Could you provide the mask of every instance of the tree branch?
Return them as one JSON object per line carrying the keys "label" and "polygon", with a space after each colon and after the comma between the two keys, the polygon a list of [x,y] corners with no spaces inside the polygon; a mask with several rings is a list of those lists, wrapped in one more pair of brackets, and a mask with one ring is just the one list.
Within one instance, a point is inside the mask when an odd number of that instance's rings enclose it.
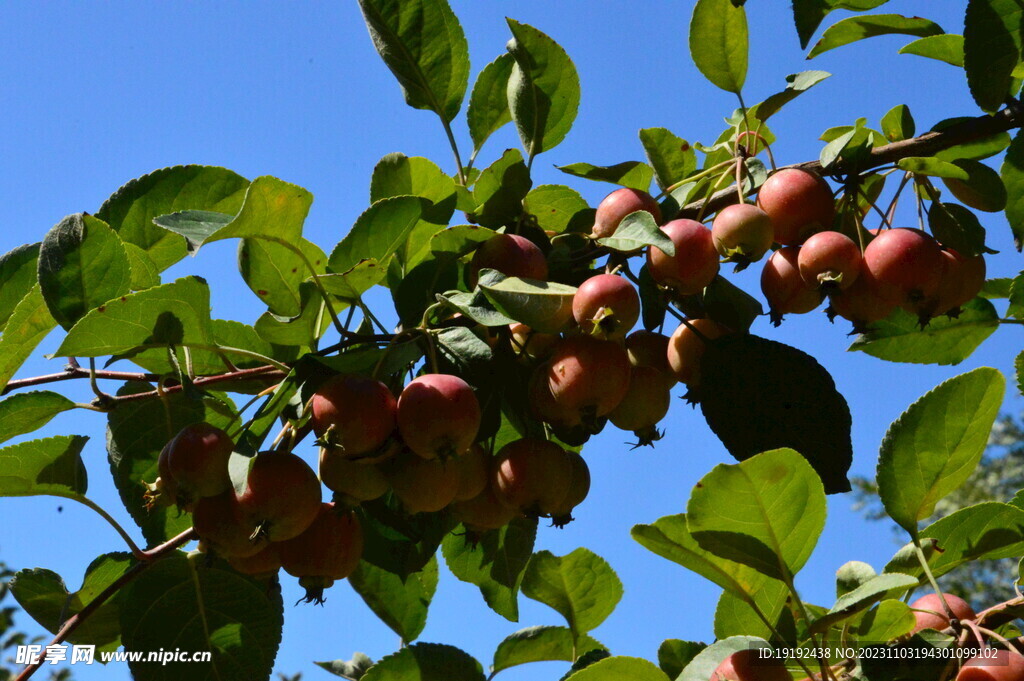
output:
{"label": "tree branch", "polygon": [[[845,174],[864,171],[890,164],[904,158],[919,156],[928,156],[957,145],[977,140],[1024,126],[1024,111],[1019,103],[1015,102],[993,115],[985,115],[963,121],[941,131],[929,132],[914,138],[900,141],[872,149],[867,160],[862,164],[855,166],[839,163],[830,172],[836,174]],[[707,212],[716,212],[727,206],[739,202],[735,189],[731,186],[714,193],[707,203]],[[681,209],[676,217],[695,219],[705,202],[705,198],[688,204]],[[813,171],[822,174],[822,167],[819,161],[808,161],[778,168],[796,168]]]}

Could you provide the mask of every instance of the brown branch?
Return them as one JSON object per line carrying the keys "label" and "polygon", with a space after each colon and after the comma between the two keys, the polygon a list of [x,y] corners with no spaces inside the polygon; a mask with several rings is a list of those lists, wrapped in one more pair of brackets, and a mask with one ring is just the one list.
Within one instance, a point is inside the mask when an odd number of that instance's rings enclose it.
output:
{"label": "brown branch", "polygon": [[[867,159],[856,166],[841,163],[830,169],[829,174],[845,174],[864,171],[894,163],[900,159],[918,156],[928,156],[957,145],[981,139],[1024,126],[1024,111],[1017,102],[994,114],[981,116],[960,122],[941,131],[929,132],[914,138],[900,141],[872,149]],[[716,212],[727,206],[739,202],[734,187],[728,187],[715,193],[708,202],[707,212]],[[688,204],[681,209],[676,217],[695,219],[706,200],[702,199]],[[819,161],[808,161],[779,168],[797,168],[822,173],[822,167]]]}
{"label": "brown branch", "polygon": [[123,587],[134,579],[153,563],[171,553],[189,541],[196,538],[195,530],[191,528],[160,545],[143,553],[147,560],[138,562],[112,583],[77,613],[64,622],[52,640],[35,661],[25,667],[14,681],[26,681],[44,664],[46,648],[61,644],[91,615]]}

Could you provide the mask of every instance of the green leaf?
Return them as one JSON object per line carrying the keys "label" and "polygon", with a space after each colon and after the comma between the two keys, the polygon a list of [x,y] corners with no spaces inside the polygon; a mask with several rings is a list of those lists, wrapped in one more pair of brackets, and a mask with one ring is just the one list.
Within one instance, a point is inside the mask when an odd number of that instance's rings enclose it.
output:
{"label": "green leaf", "polygon": [[161,281],[159,269],[148,253],[136,245],[129,243],[122,243],[130,264],[131,272],[131,281],[130,286],[131,290],[136,291],[160,285]]}
{"label": "green leaf", "polygon": [[424,569],[412,574],[404,580],[397,575],[362,561],[348,580],[353,589],[359,594],[374,613],[406,643],[412,642],[419,636],[426,624],[428,609],[437,587],[438,577],[438,567],[436,559],[432,558]]}
{"label": "green leaf", "polygon": [[352,228],[333,250],[328,261],[328,271],[335,273],[345,273],[364,259],[374,259],[383,266],[403,245],[410,232],[421,219],[425,206],[422,198],[411,196],[397,196],[376,202],[360,215]]}
{"label": "green leaf", "polygon": [[[361,261],[345,272],[338,274],[321,274],[318,279],[326,291],[332,295],[346,301],[356,301],[368,290],[382,279],[387,274],[375,259],[367,259]],[[308,283],[312,284],[311,278]]]}
{"label": "green leaf", "polygon": [[582,636],[575,646],[571,629],[558,626],[534,626],[516,632],[505,638],[496,649],[492,666],[492,673],[496,673],[515,666],[542,661],[560,661],[573,662],[575,658],[594,650],[606,650],[605,646],[587,635]]}
{"label": "green leaf", "polygon": [[877,643],[887,642],[909,633],[915,626],[916,620],[908,605],[898,600],[889,599],[881,602],[878,607],[865,614],[857,630],[860,642]]}
{"label": "green leaf", "polygon": [[705,313],[710,318],[736,331],[746,331],[752,325],[756,318],[764,314],[764,309],[759,301],[735,285],[724,276],[716,276],[709,285],[704,289],[702,301]]}
{"label": "green leaf", "polygon": [[796,26],[802,50],[806,48],[813,34],[827,14],[838,9],[844,9],[852,11],[862,11],[872,9],[886,3],[889,0],[794,0],[792,4]]}
{"label": "green leaf", "polygon": [[511,54],[505,53],[486,65],[478,75],[472,91],[467,112],[467,118],[470,135],[474,145],[474,150],[478,151],[492,134],[512,120],[507,93],[508,83],[515,64],[515,59]]}
{"label": "green leaf", "polygon": [[[300,314],[294,317],[282,317],[267,311],[257,319],[254,327],[260,338],[269,343],[284,346],[310,347],[332,322],[324,310],[325,305],[322,297],[314,284],[310,281],[299,284],[299,291],[301,310]],[[333,275],[329,275],[329,280],[334,288],[351,292],[351,283],[343,273],[339,282]],[[336,311],[348,306],[335,300],[334,305]],[[361,267],[357,266],[354,270],[358,271]],[[375,261],[365,261],[371,263]]]}
{"label": "green leaf", "polygon": [[595,181],[606,182],[643,191],[648,191],[655,171],[648,165],[639,161],[628,161],[610,166],[597,166],[587,163],[577,163],[564,166],[557,166],[558,170],[574,176]]}
{"label": "green leaf", "polygon": [[829,50],[861,40],[882,35],[902,34],[922,37],[943,34],[943,29],[936,23],[920,17],[908,17],[896,14],[880,14],[865,16],[849,17],[838,22],[827,29],[808,55],[808,59],[813,58]]}
{"label": "green leaf", "polygon": [[154,224],[154,218],[171,213],[189,210],[211,211],[233,215],[241,208],[249,181],[230,170],[211,166],[188,165],[171,167],[158,170],[129,182],[108,198],[96,213],[96,217],[102,220],[118,233],[123,242],[133,244],[144,249],[161,272],[182,258],[187,254],[185,242],[176,234],[171,233]]}
{"label": "green leaf", "polygon": [[449,292],[438,296],[457,310],[476,322],[488,327],[500,327],[515,323],[516,320],[495,310],[480,290],[473,293],[457,292]]}
{"label": "green leaf", "polygon": [[872,565],[859,561],[849,561],[839,568],[837,572],[837,598],[843,597],[869,581],[877,575]]}
{"label": "green leaf", "polygon": [[[203,421],[220,428],[227,428],[234,415],[231,404],[210,396],[201,400],[191,399],[182,392],[166,395],[166,401],[153,399],[125,401],[107,415],[107,451],[111,474],[125,508],[141,529],[149,545],[159,544],[187,529],[191,524],[190,517],[170,507],[145,508],[146,483],[153,483],[159,474],[157,463],[159,452],[184,426]],[[122,396],[152,391],[154,386],[147,383],[134,382],[125,384],[116,394]]]}
{"label": "green leaf", "polygon": [[1007,204],[1007,190],[998,173],[988,166],[977,161],[968,159],[963,159],[953,162],[967,174],[967,178],[958,180],[944,180],[944,184],[956,198],[965,204],[975,209],[987,212],[998,212],[1004,210]]}
{"label": "green leaf", "polygon": [[675,256],[675,247],[673,242],[658,226],[653,216],[648,211],[637,211],[624,217],[613,235],[598,239],[598,243],[610,249],[624,253],[631,253],[648,246],[655,246],[669,256]]}
{"label": "green leaf", "polygon": [[1019,394],[1024,395],[1024,350],[1018,354],[1014,362],[1014,366],[1016,379],[1016,386]]}
{"label": "green leaf", "polygon": [[564,49],[548,36],[529,25],[506,19],[514,38],[506,46],[515,61],[507,86],[507,96],[512,117],[527,155],[531,158],[554,147],[563,140],[571,128],[577,114],[580,100],[580,84],[576,68]]}
{"label": "green leaf", "polygon": [[362,681],[483,681],[485,678],[481,664],[466,652],[452,646],[428,643],[419,643],[402,648],[399,652],[385,657],[371,667],[362,678]]}
{"label": "green leaf", "polygon": [[824,526],[826,507],[824,492],[818,476],[804,458],[792,450],[780,449],[755,456],[739,464],[720,464],[701,480],[691,495],[687,510],[687,524],[695,540],[705,549],[721,557],[748,565],[768,576],[787,581],[806,563]]}
{"label": "green leaf", "polygon": [[[97,596],[126,572],[132,564],[130,555],[126,553],[110,553],[98,557],[87,568],[82,586],[77,592],[70,593],[63,580],[57,573],[41,568],[19,571],[10,582],[11,591],[20,606],[48,631],[55,634],[67,619],[76,615]],[[88,616],[66,639],[70,644],[93,645],[104,650],[115,650],[120,644],[120,625],[119,621],[120,599],[116,594]]]}
{"label": "green leaf", "polygon": [[639,283],[638,288],[641,301],[642,321],[643,327],[647,330],[653,330],[659,328],[664,322],[668,307],[668,301],[665,294],[651,276],[646,264],[640,270],[638,275]]}
{"label": "green leaf", "polygon": [[79,213],[66,217],[49,231],[43,241],[39,253],[38,272],[41,291],[53,318],[67,331],[89,311],[106,302],[130,291],[131,267],[123,246],[116,233],[105,223],[91,216]]}
{"label": "green leaf", "polygon": [[689,50],[695,64],[702,74],[714,85],[729,92],[740,93],[746,79],[748,56],[748,30],[745,9],[735,7],[727,0],[698,0],[692,14],[689,30]]}
{"label": "green leaf", "polygon": [[30,292],[37,281],[37,265],[40,243],[18,247],[0,257],[0,333],[4,330],[10,317],[18,303]]}
{"label": "green leaf", "polygon": [[666,189],[694,173],[696,166],[696,153],[688,142],[674,134],[665,127],[640,129],[639,136],[650,165],[653,169],[659,187]]}
{"label": "green leaf", "polygon": [[543,230],[556,233],[573,232],[589,232],[594,222],[594,211],[577,191],[564,185],[540,185],[530,190],[523,200],[523,209],[535,218],[537,226]]}
{"label": "green leaf", "polygon": [[881,600],[900,597],[908,590],[918,585],[918,580],[908,575],[890,573],[875,576],[852,591],[840,597],[828,612],[814,621],[811,626],[811,631],[821,633],[838,623],[848,619],[869,608]]}
{"label": "green leaf", "polygon": [[915,55],[941,61],[956,67],[964,67],[964,46],[965,40],[962,35],[954,34],[941,34],[918,39],[901,48],[897,53]]}
{"label": "green leaf", "polygon": [[62,395],[51,391],[34,391],[12,395],[0,401],[0,443],[5,442],[16,436],[32,432],[44,426],[56,415],[74,408],[75,403]]}
{"label": "green leaf", "polygon": [[224,681],[249,681],[269,678],[281,638],[283,622],[283,607],[279,589],[268,588],[266,582],[241,575],[220,561],[210,564],[200,557],[192,559],[179,552],[156,562],[141,574],[126,588],[120,601],[122,639],[125,651],[152,651],[180,649],[184,651],[211,651],[212,659],[208,662],[180,662],[157,666],[144,662],[128,662],[134,679],[169,681],[185,678],[214,678]]}
{"label": "green leaf", "polygon": [[197,250],[207,238],[234,220],[234,215],[214,211],[192,210],[186,210],[159,216],[153,219],[154,224],[164,229],[184,237],[188,253],[194,255]]}
{"label": "green leaf", "polygon": [[[720,639],[736,635],[752,635],[773,638],[773,629],[781,630],[780,616],[789,614],[787,607],[787,600],[790,596],[790,592],[786,585],[776,580],[766,578],[747,598],[743,598],[729,591],[724,591],[720,597],[714,614],[714,632],[716,638]],[[762,615],[773,624],[770,628],[763,620]]]}
{"label": "green leaf", "polygon": [[393,153],[385,156],[375,165],[371,179],[370,192],[371,205],[382,199],[400,196],[417,196],[428,200],[432,205],[423,207],[423,220],[443,226],[447,225],[455,209],[456,203],[456,184],[452,177],[443,172],[440,167],[428,159],[421,157],[408,157],[400,153]]}
{"label": "green leaf", "polygon": [[850,145],[854,138],[858,133],[858,129],[852,129],[829,142],[822,150],[819,156],[819,161],[824,169],[831,168],[834,163],[839,159],[842,153]]}
{"label": "green leaf", "polygon": [[901,104],[894,107],[887,112],[881,120],[881,129],[887,140],[891,142],[899,141],[913,137],[915,133],[915,123],[909,108],[905,105]]}
{"label": "green leaf", "polygon": [[1014,70],[1020,61],[1022,40],[1021,23],[1024,10],[1016,0],[968,0],[964,28],[964,66],[970,91],[976,103],[986,111],[993,112],[999,109],[1011,92]]}
{"label": "green leaf", "polygon": [[442,552],[448,567],[459,580],[477,585],[489,607],[510,621],[518,621],[518,592],[534,546],[537,524],[536,520],[516,519],[503,528],[485,533],[475,543],[463,533],[450,533],[442,540]]}
{"label": "green leaf", "polygon": [[413,108],[433,111],[446,122],[452,121],[459,111],[468,84],[469,66],[468,45],[461,25],[446,0],[359,0],[359,4],[376,49],[401,86],[407,104]]}
{"label": "green leaf", "polygon": [[396,286],[392,287],[392,295],[399,318],[405,328],[414,328],[419,324],[426,309],[436,302],[436,294],[453,289],[459,284],[459,265],[451,258],[432,258],[423,262],[407,274]]}
{"label": "green leaf", "polygon": [[939,317],[932,319],[924,329],[920,328],[917,317],[897,308],[887,319],[874,323],[869,333],[860,335],[850,347],[850,351],[860,351],[877,358],[895,362],[949,365],[958,364],[970,356],[974,351],[999,325],[999,317],[991,301],[977,298],[964,305],[958,318]]}
{"label": "green leaf", "polygon": [[619,681],[623,679],[630,679],[630,681],[670,681],[664,672],[652,663],[641,658],[621,656],[615,656],[600,660],[574,673],[568,678],[572,681]]}
{"label": "green leaf", "polygon": [[985,239],[985,230],[976,216],[968,209],[958,204],[933,202],[928,211],[928,221],[931,232],[943,245],[952,248],[965,257],[975,256],[986,252]]}
{"label": "green leaf", "polygon": [[372,659],[360,652],[355,652],[351,661],[341,660],[337,660],[330,662],[315,662],[316,665],[337,676],[353,681],[360,681],[367,671],[374,663]]}
{"label": "green leaf", "polygon": [[458,259],[472,252],[482,243],[494,236],[495,232],[489,229],[473,225],[458,225],[436,232],[431,238],[429,244],[430,251],[434,256]]}
{"label": "green leaf", "polygon": [[771,648],[767,641],[756,637],[744,636],[735,636],[717,641],[703,650],[690,662],[676,681],[706,681],[711,678],[719,664],[733,653],[754,648]]}
{"label": "green leaf", "polygon": [[896,161],[897,168],[921,175],[968,180],[968,173],[955,164],[932,157],[908,157]]}
{"label": "green leaf", "polygon": [[[979,296],[986,299],[1005,299],[1010,297],[1011,289],[1016,281],[1021,278],[1019,274],[1017,279],[1012,279],[1007,277],[990,279],[986,280],[980,293]],[[1008,315],[1013,313],[1008,309]],[[1024,312],[1023,308],[1017,312]]]}
{"label": "green leaf", "polygon": [[1019,253],[1024,245],[1024,133],[1018,131],[1008,149],[1000,172],[1008,197],[1005,213],[1013,234],[1016,247]]}
{"label": "green leaf", "polygon": [[[943,160],[956,160],[965,158],[969,159],[980,160],[994,156],[1008,147],[1012,141],[1008,132],[1003,131],[998,133],[953,146],[935,153],[934,156]],[[968,117],[944,119],[932,127],[932,131],[941,131],[958,124],[972,119]]]}
{"label": "green leaf", "polygon": [[473,331],[465,327],[451,327],[440,330],[435,337],[440,361],[444,362],[455,373],[466,378],[473,384],[473,374],[491,379],[494,368],[494,357],[491,347],[477,336]]}
{"label": "green leaf", "polygon": [[979,368],[946,381],[918,400],[891,425],[882,443],[877,473],[879,495],[888,515],[914,537],[918,534],[917,522],[933,514],[937,502],[964,483],[970,476],[984,452],[990,430],[1001,405],[1006,381],[996,369]]}
{"label": "green leaf", "polygon": [[523,212],[523,201],[532,186],[529,170],[523,160],[521,153],[516,149],[509,149],[496,161],[482,171],[474,186],[473,196],[476,206],[472,212],[478,223],[486,227],[497,228],[507,224],[514,224]]}
{"label": "green leaf", "polygon": [[34,285],[17,304],[11,314],[4,332],[0,337],[0,390],[7,385],[10,380],[47,334],[56,326],[56,322],[50,314],[38,285]]}
{"label": "green leaf", "polygon": [[741,461],[762,452],[780,448],[792,448],[804,456],[821,477],[827,494],[850,490],[846,474],[852,462],[851,417],[846,401],[836,389],[833,379],[816,360],[796,348],[748,334],[732,334],[708,343],[701,360],[701,383],[693,395],[700,400],[702,413],[709,425],[734,457]]}
{"label": "green leaf", "polygon": [[495,270],[484,269],[480,272],[478,287],[499,312],[528,326],[536,331],[544,333],[559,333],[571,316],[572,299],[576,291],[575,287],[557,283],[511,277],[506,277]]}
{"label": "green leaf", "polygon": [[80,456],[81,452],[89,438],[75,435],[44,438],[0,448],[0,496],[26,496],[51,495],[75,499],[85,494],[88,485],[86,470]]}
{"label": "green leaf", "polygon": [[319,246],[303,238],[295,244],[303,255],[277,242],[255,238],[246,238],[239,241],[238,264],[243,280],[268,308],[274,314],[285,316],[295,316],[301,313],[301,297],[299,291],[300,283],[312,275],[305,261],[312,265],[318,275],[326,270],[327,257]]}
{"label": "green leaf", "polygon": [[[996,502],[984,502],[955,511],[926,527],[920,532],[922,539],[932,539],[942,551],[934,551],[928,559],[929,566],[935,577],[940,577],[969,562],[1020,556],[1024,551],[1024,510],[1013,505]],[[899,572],[924,580],[924,573],[917,560],[904,562],[895,558],[884,568],[888,572]]]}
{"label": "green leaf", "polygon": [[786,104],[794,99],[799,95],[831,76],[828,72],[817,70],[809,70],[786,76],[787,86],[783,91],[774,94],[750,109],[749,114],[755,119],[763,122],[776,113]]}
{"label": "green leaf", "polygon": [[598,626],[613,612],[623,593],[621,582],[613,570],[604,559],[585,548],[579,548],[565,556],[559,557],[545,550],[535,553],[528,564],[522,585],[524,595],[547,605],[563,616],[576,636],[589,632]]}
{"label": "green leaf", "polygon": [[210,327],[209,289],[205,281],[198,277],[185,277],[174,282],[121,297],[86,314],[68,333],[63,342],[53,356],[95,357],[122,354],[139,348],[162,347],[169,345],[182,346],[211,347],[213,343]]}
{"label": "green leaf", "polygon": [[667,639],[659,646],[658,655],[659,666],[670,679],[675,679],[681,674],[683,670],[706,646],[705,644],[673,639]]}

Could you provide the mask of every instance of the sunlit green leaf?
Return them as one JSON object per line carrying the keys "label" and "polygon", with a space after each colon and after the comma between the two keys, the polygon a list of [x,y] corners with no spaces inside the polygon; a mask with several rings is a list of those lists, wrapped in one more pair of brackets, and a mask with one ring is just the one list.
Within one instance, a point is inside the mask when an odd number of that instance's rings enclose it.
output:
{"label": "sunlit green leaf", "polygon": [[896,14],[876,14],[878,15],[857,16],[844,19],[829,27],[808,54],[808,58],[812,58],[832,49],[864,39],[882,35],[901,34],[921,37],[942,34],[942,28],[934,22],[920,17],[908,17]]}
{"label": "sunlit green leaf", "polygon": [[468,126],[475,150],[479,150],[490,135],[512,120],[507,93],[507,87],[515,62],[514,56],[506,53],[489,63],[478,75],[472,91],[467,112]]}
{"label": "sunlit green leaf", "polygon": [[741,92],[747,73],[748,51],[748,30],[745,10],[741,7],[736,7],[727,0],[698,0],[692,14],[689,31],[689,45],[690,53],[697,67],[708,80],[721,89],[736,93]]}
{"label": "sunlit green leaf", "polygon": [[964,36],[956,34],[941,34],[918,39],[902,47],[898,52],[902,54],[911,54],[941,61],[956,67],[963,67],[964,59]]}

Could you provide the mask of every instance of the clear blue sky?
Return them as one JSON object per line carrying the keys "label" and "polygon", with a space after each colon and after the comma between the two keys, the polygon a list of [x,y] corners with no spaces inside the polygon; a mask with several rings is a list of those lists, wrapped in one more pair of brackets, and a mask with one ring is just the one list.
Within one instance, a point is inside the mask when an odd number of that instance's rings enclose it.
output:
{"label": "clear blue sky", "polygon": [[[0,122],[0,204],[6,209],[0,251],[40,239],[63,215],[94,210],[124,182],[160,167],[188,163],[223,165],[251,178],[268,173],[307,188],[316,196],[305,235],[329,250],[368,205],[369,174],[379,157],[394,151],[429,157],[452,171],[450,152],[435,115],[405,107],[399,88],[374,51],[355,2],[277,3],[267,2],[121,3],[0,3]],[[584,161],[602,165],[642,158],[637,129],[661,125],[692,141],[713,142],[736,100],[703,80],[690,61],[685,41],[691,1],[491,2],[453,0],[469,40],[473,74],[502,52],[508,37],[505,15],[541,28],[564,46],[579,69],[583,95],[577,124],[564,143],[534,163],[535,182],[574,185],[594,205],[613,187],[564,176],[552,166]],[[608,559],[626,586],[620,608],[593,634],[615,653],[653,658],[663,638],[709,640],[718,588],[649,553],[630,539],[629,527],[684,510],[691,486],[716,463],[732,461],[696,412],[675,399],[656,450],[628,451],[623,433],[608,429],[585,450],[594,480],[592,494],[568,529],[542,529],[536,546],[561,555],[583,545]],[[895,52],[908,38],[876,38],[804,61],[786,2],[748,2],[752,41],[746,101],[751,104],[784,87],[785,75],[810,68],[827,70],[835,76],[785,108],[773,121],[776,158],[784,164],[818,157],[821,130],[866,116],[872,125],[894,104],[909,104],[922,131],[947,116],[980,114],[969,98],[962,70]],[[777,331],[760,319],[753,332],[802,348],[830,370],[854,414],[855,474],[872,474],[884,430],[912,401],[946,378],[979,365],[994,366],[1011,376],[1013,358],[1021,346],[1019,326],[1001,329],[959,368],[893,364],[846,351],[848,326],[832,325],[818,312],[790,319]],[[0,557],[15,568],[40,566],[59,571],[74,590],[94,555],[122,548],[116,535],[89,509],[48,498],[0,499]],[[299,596],[292,579],[285,577],[286,629],[275,669],[312,679],[329,677],[310,663],[363,651],[376,659],[395,650],[398,640],[344,583],[332,589],[324,608],[290,606]],[[476,589],[444,573],[422,640],[460,645],[487,665],[499,640],[522,626],[561,623],[557,614],[524,598],[518,626],[487,610]],[[848,496],[830,497],[828,526],[814,556],[797,581],[807,600],[829,605],[834,597],[833,571],[849,559],[865,560],[880,568],[896,548],[888,526],[859,519]],[[218,243],[166,273],[164,281],[195,272],[212,281],[214,315],[251,323],[262,310],[234,270],[234,244]],[[92,435],[84,454],[91,478],[90,495],[131,526],[113,490],[105,461],[103,421],[91,414],[66,413],[44,432]],[[983,217],[992,247],[1002,252],[990,259],[990,276],[1010,276],[1022,269],[1002,214]],[[950,32],[961,32],[963,3],[900,0],[885,10],[930,17]],[[501,674],[508,680],[559,677],[566,665],[550,664]],[[518,142],[510,127],[492,139],[481,156],[481,167]],[[128,670],[78,667],[77,679],[127,679]],[[59,370],[60,364],[39,359],[24,367],[22,376]],[[756,295],[759,266],[731,279]],[[468,148],[464,118],[459,118],[455,133]],[[1021,400],[1012,392],[1004,409],[1019,412]],[[40,349],[50,353],[59,341],[54,335]],[[23,614],[19,624],[37,631]]]}

